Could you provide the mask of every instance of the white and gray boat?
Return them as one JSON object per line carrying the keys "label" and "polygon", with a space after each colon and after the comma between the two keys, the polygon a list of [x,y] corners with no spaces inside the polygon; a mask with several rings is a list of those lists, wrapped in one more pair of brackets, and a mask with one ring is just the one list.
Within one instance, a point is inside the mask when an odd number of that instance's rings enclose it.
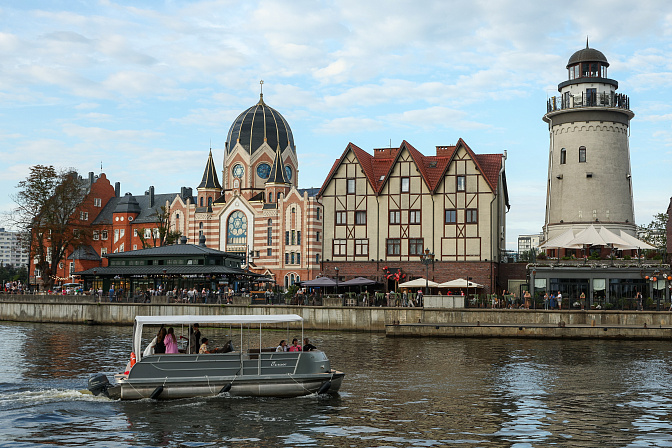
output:
{"label": "white and gray boat", "polygon": [[[225,393],[236,396],[291,397],[313,394],[338,393],[345,373],[331,369],[330,362],[325,353],[320,351],[277,352],[275,348],[262,348],[262,328],[265,323],[275,328],[281,323],[300,322],[303,341],[303,318],[295,314],[282,315],[160,316],[139,316],[135,317],[132,358],[126,372],[116,375],[112,384],[104,373],[90,376],[88,388],[95,395],[103,394],[113,399],[129,400],[146,398],[167,399],[213,396]],[[202,325],[240,326],[240,350],[236,351],[231,340],[228,344],[228,353],[190,354],[186,353],[142,355],[142,330],[145,325],[164,325],[169,326],[190,325],[194,323]],[[244,329],[259,324],[259,347],[242,350]]]}

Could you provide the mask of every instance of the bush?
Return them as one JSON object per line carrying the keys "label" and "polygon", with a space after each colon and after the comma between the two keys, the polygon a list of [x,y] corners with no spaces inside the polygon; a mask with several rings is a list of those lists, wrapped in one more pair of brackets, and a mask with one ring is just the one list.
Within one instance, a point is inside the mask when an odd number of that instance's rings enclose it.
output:
{"label": "bush", "polygon": [[626,255],[622,258],[625,260],[630,260],[633,258],[629,255]]}
{"label": "bush", "polygon": [[546,254],[544,253],[539,253],[536,257],[537,260],[546,260],[548,258]]}

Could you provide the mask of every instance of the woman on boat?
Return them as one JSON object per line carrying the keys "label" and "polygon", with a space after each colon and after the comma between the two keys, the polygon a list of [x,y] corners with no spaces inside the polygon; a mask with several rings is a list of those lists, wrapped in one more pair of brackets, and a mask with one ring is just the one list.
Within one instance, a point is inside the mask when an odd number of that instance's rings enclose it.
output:
{"label": "woman on boat", "polygon": [[167,332],[167,334],[164,340],[165,348],[165,354],[175,354],[179,353],[175,336],[174,331],[172,327],[170,327]]}
{"label": "woman on boat", "polygon": [[301,345],[298,345],[298,341],[295,337],[292,342],[292,344],[289,349],[290,352],[298,352],[302,351],[302,349]]}
{"label": "woman on boat", "polygon": [[287,345],[285,340],[281,340],[279,345],[277,346],[276,351],[277,352],[284,352],[288,351],[287,349]]}
{"label": "woman on boat", "polygon": [[154,353],[157,354],[162,354],[166,353],[166,346],[164,341],[167,333],[166,329],[162,326],[159,331],[156,338],[156,343],[154,349]]}

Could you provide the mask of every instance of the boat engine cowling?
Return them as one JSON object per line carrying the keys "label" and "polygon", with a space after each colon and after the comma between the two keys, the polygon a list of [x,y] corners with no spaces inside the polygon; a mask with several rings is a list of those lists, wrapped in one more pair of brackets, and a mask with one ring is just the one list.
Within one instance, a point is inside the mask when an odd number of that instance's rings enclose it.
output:
{"label": "boat engine cowling", "polygon": [[105,374],[99,373],[91,376],[88,381],[88,390],[91,391],[94,396],[97,396],[101,394],[107,395],[107,391],[110,386],[109,380]]}

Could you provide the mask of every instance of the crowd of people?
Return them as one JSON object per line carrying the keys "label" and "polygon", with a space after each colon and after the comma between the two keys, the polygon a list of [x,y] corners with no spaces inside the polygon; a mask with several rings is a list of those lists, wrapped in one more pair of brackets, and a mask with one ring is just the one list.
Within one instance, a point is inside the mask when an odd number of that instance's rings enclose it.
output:
{"label": "crowd of people", "polygon": [[276,349],[276,352],[290,352],[313,351],[318,349],[312,344],[310,342],[308,338],[304,338],[304,344],[303,346],[298,343],[298,338],[293,338],[291,346],[287,346],[287,342],[285,340],[281,340],[279,344]]}

